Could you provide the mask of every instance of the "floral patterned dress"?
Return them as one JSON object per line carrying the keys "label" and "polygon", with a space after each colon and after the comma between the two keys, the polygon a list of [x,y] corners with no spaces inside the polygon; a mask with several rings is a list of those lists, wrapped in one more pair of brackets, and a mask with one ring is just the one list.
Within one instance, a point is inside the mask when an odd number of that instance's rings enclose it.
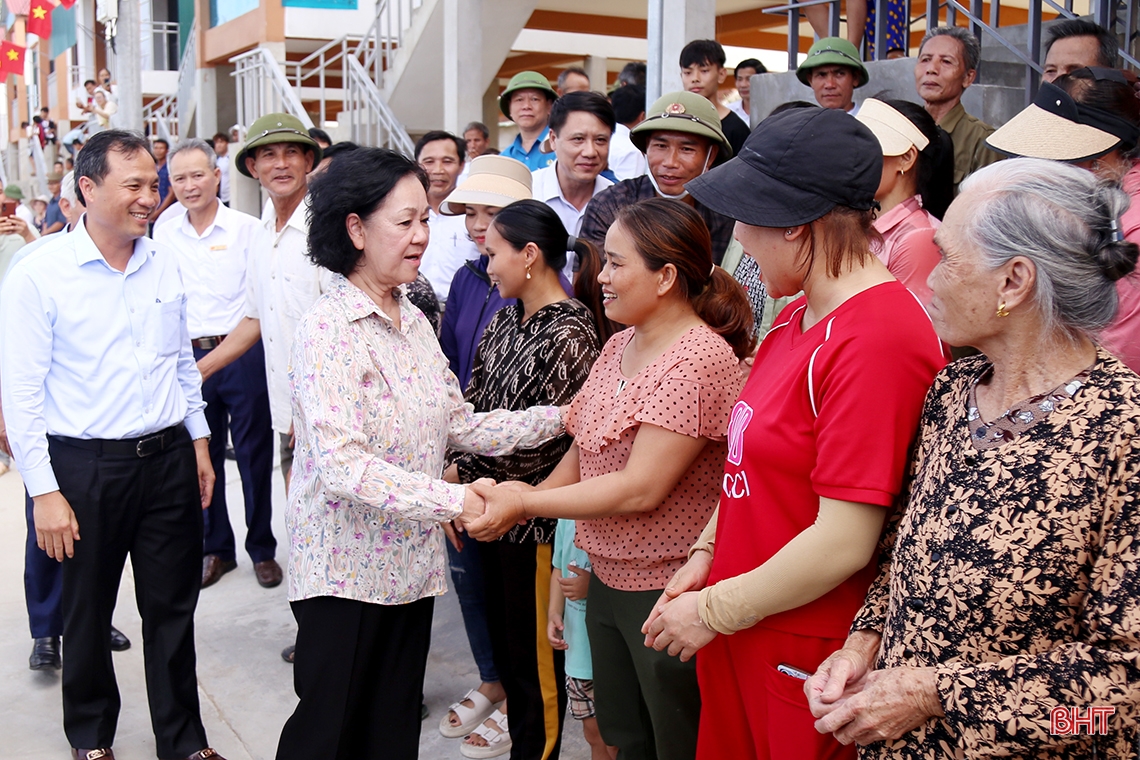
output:
{"label": "floral patterned dress", "polygon": [[295,338],[291,371],[296,448],[286,525],[289,533],[289,601],[330,595],[378,604],[401,604],[444,593],[446,561],[441,523],[455,518],[462,510],[465,487],[440,480],[447,448],[493,455],[536,446],[564,432],[557,406],[542,406],[514,412],[499,410],[477,415],[466,402],[427,319],[398,288],[399,327],[360,289],[337,274],[328,292],[303,316]]}
{"label": "floral patterned dress", "polygon": [[[1140,378],[1101,349],[1094,365],[1077,379],[1036,400],[1034,425],[1023,407],[999,420],[1003,433],[970,416],[972,389],[991,367],[983,355],[959,360],[940,373],[927,397],[903,509],[886,531],[878,576],[851,630],[876,630],[883,636],[878,667],[934,667],[945,717],[932,719],[894,742],[876,743],[861,749],[861,758],[1133,758],[1137,749],[1136,715],[1140,704],[1140,422]],[[1106,735],[1053,736],[1049,718],[1054,707],[1114,707]]]}

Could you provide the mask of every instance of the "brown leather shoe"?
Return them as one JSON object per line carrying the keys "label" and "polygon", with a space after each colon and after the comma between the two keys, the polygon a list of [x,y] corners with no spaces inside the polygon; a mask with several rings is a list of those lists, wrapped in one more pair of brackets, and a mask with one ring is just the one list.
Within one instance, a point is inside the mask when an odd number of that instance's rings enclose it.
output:
{"label": "brown leather shoe", "polygon": [[72,754],[73,760],[114,760],[114,752],[109,748],[101,749],[73,749]]}
{"label": "brown leather shoe", "polygon": [[256,563],[254,567],[256,577],[259,583],[262,587],[269,588],[276,587],[282,582],[283,574],[281,567],[274,559],[268,560]]}
{"label": "brown leather shoe", "polygon": [[218,582],[224,574],[236,569],[237,565],[236,561],[225,561],[216,555],[211,554],[204,556],[203,561],[202,578],[201,587],[205,588]]}
{"label": "brown leather shoe", "polygon": [[205,748],[189,756],[186,760],[226,760],[221,755],[211,748]]}

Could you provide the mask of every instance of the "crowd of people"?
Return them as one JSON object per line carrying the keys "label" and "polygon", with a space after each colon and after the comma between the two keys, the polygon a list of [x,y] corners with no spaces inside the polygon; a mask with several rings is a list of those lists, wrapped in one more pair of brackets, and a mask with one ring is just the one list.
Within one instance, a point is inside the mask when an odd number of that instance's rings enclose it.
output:
{"label": "crowd of people", "polygon": [[[340,142],[284,113],[258,118],[230,157],[231,135],[168,142],[117,129],[97,129],[75,145],[74,171],[53,171],[42,213],[23,207],[17,185],[0,195],[0,438],[24,477],[28,531],[25,581],[35,669],[62,669],[63,727],[77,760],[111,759],[120,700],[111,653],[131,646],[111,620],[128,554],[141,613],[150,711],[159,758],[218,759],[201,722],[195,673],[194,614],[199,595],[240,565],[224,487],[228,441],[242,481],[246,554],[261,587],[286,584],[298,634],[281,656],[293,666],[298,705],[281,730],[277,758],[416,758],[435,597],[454,589],[480,682],[453,702],[437,726],[465,758],[557,759],[568,714],[581,725],[593,759],[1132,757],[1140,737],[1140,573],[1133,544],[1140,527],[1140,203],[1140,87],[1117,63],[1113,35],[1085,21],[1057,24],[1046,44],[1046,83],[1031,106],[996,130],[965,112],[960,99],[977,74],[978,41],[959,27],[933,28],[919,47],[914,82],[922,102],[853,96],[870,78],[850,39],[821,38],[796,72],[818,103],[792,102],[758,115],[748,81],[764,67],[752,58],[735,68],[742,107],[717,99],[727,75],[723,48],[711,39],[689,43],[678,61],[685,87],[645,106],[644,67],[628,66],[609,96],[594,92],[585,70],[514,75],[499,102],[519,135],[499,154],[485,125],[423,134],[411,156]],[[232,169],[259,183],[267,200],[259,218],[229,208]],[[278,563],[270,497],[275,459],[287,488],[285,569]],[[1072,711],[1089,716],[1087,730],[1057,731],[1056,714]]]}

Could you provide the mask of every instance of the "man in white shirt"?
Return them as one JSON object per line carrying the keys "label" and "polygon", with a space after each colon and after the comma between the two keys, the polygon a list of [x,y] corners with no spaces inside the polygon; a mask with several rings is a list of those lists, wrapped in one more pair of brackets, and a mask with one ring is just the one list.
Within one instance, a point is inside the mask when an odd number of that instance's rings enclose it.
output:
{"label": "man in white shirt", "polygon": [[318,269],[308,258],[308,226],[306,216],[307,175],[322,157],[321,149],[296,117],[276,112],[262,117],[251,126],[244,149],[236,156],[235,165],[239,172],[260,182],[270,198],[272,209],[260,223],[257,238],[253,243],[246,276],[247,288],[245,316],[224,342],[198,362],[204,381],[239,357],[259,340],[263,341],[272,426],[279,435],[282,474],[288,489],[293,449],[293,426],[289,377],[290,350],[299,319],[326,288],[330,278],[326,270]]}
{"label": "man in white shirt", "polygon": [[216,162],[220,177],[218,196],[224,205],[229,206],[231,198],[231,157],[227,154],[230,143],[228,136],[224,133],[220,132],[213,136],[213,146],[216,157]]}
{"label": "man in white shirt", "polygon": [[630,137],[632,129],[645,118],[645,88],[641,85],[627,85],[616,89],[610,94],[610,100],[614,113],[616,125],[609,151],[609,167],[618,181],[643,176],[647,171],[647,165],[644,153],[634,145]]}
{"label": "man in white shirt", "polygon": [[455,188],[465,162],[466,146],[463,140],[445,131],[431,131],[424,135],[415,145],[415,159],[428,175],[429,183],[427,194],[430,208],[429,219],[429,242],[423,256],[420,272],[427,278],[441,304],[446,302],[455,273],[465,262],[479,257],[479,252],[467,232],[464,217],[439,214],[440,206]]}
{"label": "man in white shirt", "polygon": [[751,103],[750,92],[751,76],[762,73],[767,73],[767,69],[758,59],[748,58],[737,64],[734,73],[734,77],[737,91],[740,96],[740,100],[729,103],[727,107],[739,116],[747,125],[751,126],[750,107]]}
{"label": "man in white shirt", "polygon": [[78,193],[88,210],[74,232],[61,236],[21,263],[7,276],[0,299],[3,405],[13,454],[33,501],[37,543],[63,566],[64,667],[62,681],[64,729],[76,758],[110,757],[121,702],[110,657],[110,622],[126,557],[130,553],[146,639],[147,688],[158,757],[200,759],[220,757],[208,746],[198,704],[193,619],[199,592],[202,510],[209,505],[214,483],[200,381],[189,342],[185,292],[173,255],[145,237],[149,217],[158,203],[156,164],[143,135],[110,129],[91,138],[77,160]]}
{"label": "man in white shirt", "polygon": [[[203,140],[183,140],[168,156],[172,191],[186,210],[168,223],[155,229],[155,240],[176,252],[186,291],[189,333],[196,361],[200,361],[224,341],[245,315],[247,262],[261,223],[257,219],[222,205],[217,195],[220,176],[213,148]],[[211,433],[210,458],[217,476],[211,504],[205,514],[202,586],[207,588],[236,566],[235,538],[227,511],[224,465],[227,436],[232,435],[245,505],[246,551],[253,564],[258,584],[269,589],[282,583],[282,571],[275,559],[276,542],[271,529],[272,499],[273,436],[262,343],[259,339],[239,358],[204,381],[202,392]]]}
{"label": "man in white shirt", "polygon": [[[610,143],[616,124],[613,109],[604,96],[591,92],[574,92],[559,98],[552,107],[550,122],[551,137],[550,142],[556,157],[555,163],[532,173],[532,191],[534,199],[544,201],[558,214],[570,235],[577,236],[587,204],[596,194],[614,183],[600,175],[608,161]],[[576,256],[569,252],[564,274],[572,283],[577,263]]]}

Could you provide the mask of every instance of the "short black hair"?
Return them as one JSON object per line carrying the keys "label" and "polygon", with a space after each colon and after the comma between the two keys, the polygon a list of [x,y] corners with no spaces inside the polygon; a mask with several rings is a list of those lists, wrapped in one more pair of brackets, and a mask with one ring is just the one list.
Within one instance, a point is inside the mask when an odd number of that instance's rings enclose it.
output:
{"label": "short black hair", "polygon": [[1044,54],[1047,58],[1050,49],[1057,40],[1072,37],[1088,36],[1095,37],[1098,43],[1097,65],[1109,68],[1116,68],[1118,64],[1118,54],[1119,44],[1116,35],[1112,32],[1092,22],[1081,19],[1071,19],[1058,22],[1049,28],[1048,35],[1044,45]]}
{"label": "short black hair", "polygon": [[725,67],[726,56],[724,49],[717,41],[709,39],[695,40],[685,45],[680,54],[680,65],[682,69],[697,65],[708,64],[714,64],[721,68]]}
{"label": "short black hair", "polygon": [[636,120],[639,115],[646,111],[646,98],[645,87],[641,85],[628,85],[614,90],[610,97],[611,104],[617,122],[627,126]]}
{"label": "short black hair", "polygon": [[49,112],[49,107],[45,106],[40,109],[41,114],[42,113],[46,113]]}
{"label": "short black hair", "polygon": [[465,161],[466,153],[466,143],[463,139],[443,130],[435,130],[425,133],[416,143],[414,149],[414,159],[418,161],[423,148],[430,143],[438,141],[450,141],[454,143],[460,164]]}
{"label": "short black hair", "polygon": [[88,79],[83,82],[83,86],[85,87],[89,84],[93,86],[97,86],[97,83],[92,79]]}
{"label": "short black hair", "polygon": [[153,142],[155,145],[160,143],[164,145],[169,149],[169,143],[166,139],[162,138],[156,138]]}
{"label": "short black hair", "polygon": [[223,140],[229,144],[230,140],[229,135],[223,132],[218,132],[211,138],[211,142],[215,143],[220,140]]}
{"label": "short black hair", "polygon": [[80,180],[85,177],[90,178],[95,185],[99,186],[110,171],[106,157],[111,151],[127,157],[133,156],[140,150],[153,158],[150,145],[146,137],[140,131],[111,129],[99,132],[91,136],[84,144],[83,150],[78,153],[74,163],[74,174],[77,198],[80,204],[88,206],[80,186]]}
{"label": "short black hair", "polygon": [[332,144],[333,140],[325,130],[315,127],[307,129],[309,136],[316,140],[324,142],[327,144]]}
{"label": "short black hair", "polygon": [[630,62],[624,66],[618,76],[617,82],[623,86],[636,85],[645,86],[647,77],[647,65],[643,62]]}
{"label": "short black hair", "polygon": [[581,111],[591,113],[608,126],[611,133],[616,130],[616,120],[613,108],[608,100],[603,96],[595,92],[578,91],[564,95],[556,100],[551,109],[549,123],[550,131],[557,135],[561,130],[571,112]]}
{"label": "short black hair", "polygon": [[764,65],[758,59],[752,58],[744,59],[736,65],[734,72],[738,72],[740,69],[747,68],[753,68],[757,74],[768,73],[768,71]]}
{"label": "short black hair", "polygon": [[337,143],[333,143],[322,151],[322,160],[333,158],[335,155],[345,153],[359,149],[361,146],[351,141],[342,141]]}
{"label": "short black hair", "polygon": [[365,220],[379,208],[399,182],[406,177],[415,177],[427,191],[428,177],[417,163],[398,152],[381,148],[360,148],[335,155],[329,168],[311,181],[308,188],[308,256],[315,265],[347,276],[357,268],[364,253],[355,247],[347,231],[346,220],[351,213]]}
{"label": "short black hair", "polygon": [[566,81],[570,75],[575,74],[584,77],[589,81],[589,75],[584,68],[577,66],[569,66],[561,71],[557,79],[557,87],[560,88],[564,87]]}

